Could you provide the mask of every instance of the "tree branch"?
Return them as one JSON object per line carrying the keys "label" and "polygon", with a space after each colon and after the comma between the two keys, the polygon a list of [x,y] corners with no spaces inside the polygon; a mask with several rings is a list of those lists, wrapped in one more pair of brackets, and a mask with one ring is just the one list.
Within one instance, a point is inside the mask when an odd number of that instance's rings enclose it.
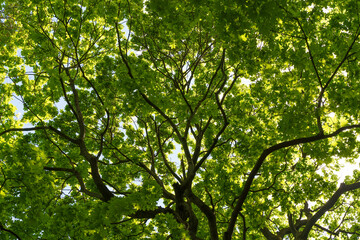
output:
{"label": "tree branch", "polygon": [[66,168],[50,167],[44,166],[44,169],[50,171],[57,171],[68,172],[73,173],[73,174],[77,179],[80,185],[80,192],[84,192],[86,195],[97,198],[103,200],[105,199],[100,194],[89,191],[86,187],[83,179],[80,173],[75,169]]}
{"label": "tree branch", "polygon": [[309,52],[310,58],[314,69],[321,89],[323,89],[323,84],[322,84],[320,76],[312,54],[308,40],[308,38],[301,24],[299,19],[298,18],[294,18],[297,22],[300,28],[302,33],[303,33],[307,48]]}
{"label": "tree branch", "polygon": [[46,130],[46,129],[50,130],[58,135],[63,138],[75,144],[78,144],[78,140],[72,138],[66,135],[66,134],[59,130],[51,126],[40,126],[40,127],[22,128],[14,128],[8,129],[2,132],[0,132],[0,136],[1,136],[7,133],[12,132],[17,132],[21,131],[22,132],[40,130]]}
{"label": "tree branch", "polygon": [[334,206],[337,201],[341,196],[343,194],[349,191],[355,190],[360,188],[360,182],[355,183],[347,185],[348,184],[342,183],[338,189],[326,203],[309,219],[302,232],[298,235],[297,240],[306,240],[312,228],[321,217],[329,210]]}
{"label": "tree branch", "polygon": [[11,230],[4,227],[2,223],[0,223],[0,231],[4,231],[9,233],[16,237],[18,240],[22,240],[21,239],[16,233]]}
{"label": "tree branch", "polygon": [[268,155],[278,150],[300,144],[313,142],[333,137],[344,131],[351,129],[358,128],[360,127],[360,123],[356,125],[347,126],[340,128],[332,133],[326,135],[320,134],[314,136],[296,139],[279,143],[272,146],[264,150],[260,157],[258,159],[255,165],[249,175],[245,183],[242,191],[237,201],[237,203],[232,213],[228,226],[227,230],[224,234],[224,240],[230,240],[236,223],[237,217],[239,213],[242,209],[243,204],[245,201],[248,194],[253,181],[260,168]]}
{"label": "tree branch", "polygon": [[164,214],[168,213],[175,214],[173,209],[169,208],[165,208],[159,207],[157,209],[151,210],[139,210],[134,213],[130,215],[130,217],[140,219],[144,218],[147,219],[151,218],[155,218],[155,216],[162,213]]}
{"label": "tree branch", "polygon": [[218,240],[218,232],[216,222],[216,217],[214,213],[208,205],[207,205],[190,190],[189,190],[185,192],[188,198],[204,213],[207,218],[209,227],[210,237],[211,240]]}

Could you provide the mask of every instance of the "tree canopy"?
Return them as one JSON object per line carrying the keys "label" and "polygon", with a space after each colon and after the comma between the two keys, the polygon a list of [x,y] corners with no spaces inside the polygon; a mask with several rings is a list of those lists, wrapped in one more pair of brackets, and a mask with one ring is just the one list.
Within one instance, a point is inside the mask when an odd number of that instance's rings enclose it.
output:
{"label": "tree canopy", "polygon": [[[356,0],[275,0],[234,1],[218,0],[1,0],[0,40],[0,239],[9,239],[264,239],[269,240],[292,239],[360,239],[360,172],[356,170],[340,184],[338,174],[342,159],[354,164],[359,156],[360,110],[360,70],[359,66],[360,2]],[[14,104],[15,100],[22,103],[24,111],[19,115]]]}

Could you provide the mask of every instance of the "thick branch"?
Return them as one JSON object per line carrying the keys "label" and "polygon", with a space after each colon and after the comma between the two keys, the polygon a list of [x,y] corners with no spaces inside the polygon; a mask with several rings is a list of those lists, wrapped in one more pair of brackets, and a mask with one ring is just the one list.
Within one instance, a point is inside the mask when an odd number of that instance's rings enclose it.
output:
{"label": "thick branch", "polygon": [[250,188],[255,177],[267,156],[276,151],[281,149],[293,146],[300,144],[313,142],[333,137],[346,130],[352,129],[360,127],[360,123],[356,125],[352,125],[343,127],[330,134],[325,135],[323,134],[319,134],[314,136],[296,139],[279,143],[272,146],[264,150],[260,157],[258,159],[255,165],[249,175],[246,181],[243,189],[237,201],[237,203],[232,213],[228,227],[227,231],[224,234],[224,240],[230,240],[236,223],[237,217],[240,212],[250,190]]}
{"label": "thick branch", "polygon": [[85,135],[86,133],[84,120],[82,112],[80,106],[80,99],[78,93],[78,92],[75,87],[74,80],[73,78],[72,80],[68,69],[64,69],[66,70],[66,73],[70,79],[70,86],[72,90],[74,99],[76,115],[77,116],[77,120],[79,127],[80,131],[79,136],[80,134],[79,139],[81,139],[83,141],[85,139]]}
{"label": "thick branch", "polygon": [[354,190],[360,188],[360,182],[355,183],[347,185],[343,183],[342,183],[338,189],[328,201],[309,219],[302,232],[298,235],[296,239],[299,240],[306,240],[308,236],[308,235],[312,228],[321,217],[329,210],[334,206],[337,201],[341,196],[343,194],[346,192]]}
{"label": "thick branch", "polygon": [[267,227],[265,227],[261,229],[260,230],[264,237],[268,240],[281,240],[281,238],[272,233]]}
{"label": "thick branch", "polygon": [[[90,164],[91,168],[91,175],[96,186],[99,191],[102,195],[103,196],[103,200],[107,202],[108,201],[113,197],[114,197],[114,195],[107,187],[104,183],[99,172],[98,163],[98,159],[97,157],[90,154],[87,155],[91,155],[89,157],[85,157]],[[85,155],[81,154],[84,156],[87,156]]]}
{"label": "thick branch", "polygon": [[210,237],[211,240],[217,240],[219,239],[218,234],[216,222],[216,217],[214,213],[211,208],[207,205],[199,198],[194,194],[193,194],[191,190],[190,190],[186,192],[186,194],[193,203],[204,213],[208,220],[209,229]]}
{"label": "thick branch", "polygon": [[50,167],[45,166],[44,169],[50,171],[57,171],[68,172],[73,173],[73,174],[77,179],[80,185],[80,192],[82,192],[89,196],[104,200],[103,199],[103,198],[100,194],[92,192],[88,190],[87,189],[84,182],[82,177],[80,173],[75,169],[66,168]]}
{"label": "thick branch", "polygon": [[[267,227],[265,227],[261,229],[260,230],[267,240],[281,240],[283,239],[285,235],[293,233],[292,232],[290,228],[291,227],[284,228],[279,231],[278,231],[276,235],[270,231]],[[305,220],[297,220],[295,224],[293,224],[294,229],[297,230],[298,230],[307,223],[307,220],[303,219]]]}

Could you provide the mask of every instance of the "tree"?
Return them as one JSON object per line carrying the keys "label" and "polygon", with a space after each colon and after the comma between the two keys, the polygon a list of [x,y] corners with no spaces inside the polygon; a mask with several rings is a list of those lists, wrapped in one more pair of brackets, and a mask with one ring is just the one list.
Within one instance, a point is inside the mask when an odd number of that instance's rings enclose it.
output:
{"label": "tree", "polygon": [[[2,0],[0,44],[1,74],[0,143],[0,232],[3,239],[265,239],[358,239],[360,235],[359,212],[360,172],[356,170],[339,185],[337,172],[341,167],[340,158],[352,163],[358,158],[360,125],[359,38],[360,31],[359,2],[355,0],[278,1],[160,0],[121,0],[117,1],[75,0]],[[24,114],[16,116],[12,98],[17,98],[24,106]]]}

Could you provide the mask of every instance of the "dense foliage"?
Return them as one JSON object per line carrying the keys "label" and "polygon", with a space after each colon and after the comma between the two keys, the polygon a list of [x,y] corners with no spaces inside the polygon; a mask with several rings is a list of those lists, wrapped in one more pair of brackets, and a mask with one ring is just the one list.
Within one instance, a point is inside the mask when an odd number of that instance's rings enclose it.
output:
{"label": "dense foliage", "polygon": [[[356,0],[275,0],[234,1],[216,0],[1,0],[0,29],[0,239],[213,239],[360,239],[360,172],[356,171],[339,185],[337,173],[341,167],[340,160],[356,162],[360,145],[357,137],[360,132],[360,70],[359,66],[360,2]],[[24,107],[23,115],[16,115],[15,101],[21,101]]]}

